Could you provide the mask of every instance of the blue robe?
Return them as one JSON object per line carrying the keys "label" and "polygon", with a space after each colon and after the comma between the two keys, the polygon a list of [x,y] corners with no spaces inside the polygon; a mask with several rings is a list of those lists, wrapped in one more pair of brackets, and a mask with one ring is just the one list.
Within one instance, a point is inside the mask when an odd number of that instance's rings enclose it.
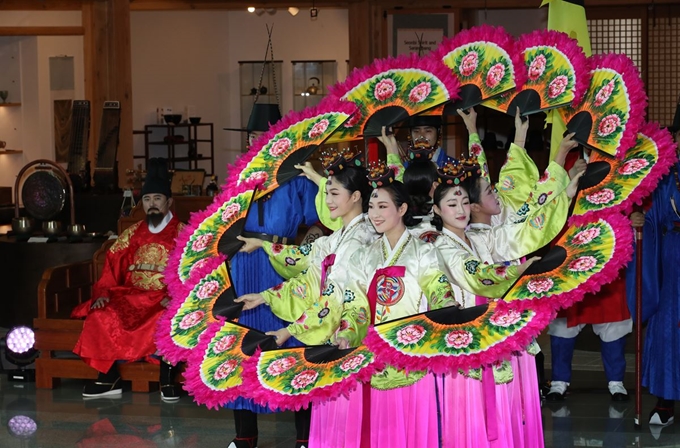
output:
{"label": "blue robe", "polygon": [[[643,271],[642,310],[643,320],[648,320],[647,330],[643,348],[643,371],[642,384],[649,388],[650,394],[670,400],[680,400],[680,227],[675,226],[680,220],[673,209],[669,198],[673,197],[680,213],[680,193],[676,187],[674,171],[668,175],[663,178],[654,193],[652,206],[646,215],[642,241]],[[628,275],[628,298],[631,311],[635,312],[635,275]],[[635,256],[629,267],[631,273],[635,271]]]}
{"label": "blue robe", "polygon": [[[299,228],[302,223],[310,226],[318,222],[314,199],[319,188],[310,181],[301,177],[297,177],[274,191],[270,199],[253,203],[246,218],[245,231],[263,233],[289,238],[293,245]],[[272,267],[266,254],[261,248],[249,254],[238,252],[231,261],[231,273],[237,295],[261,292],[284,281]],[[239,319],[240,323],[264,332],[278,330],[289,325],[272,314],[268,306],[260,306],[252,310],[244,311]],[[269,408],[257,405],[251,401],[239,398],[225,407],[232,409],[244,409],[259,413],[272,412]],[[284,346],[301,345],[296,339],[290,338]],[[259,221],[259,207],[263,208],[263,226]]]}

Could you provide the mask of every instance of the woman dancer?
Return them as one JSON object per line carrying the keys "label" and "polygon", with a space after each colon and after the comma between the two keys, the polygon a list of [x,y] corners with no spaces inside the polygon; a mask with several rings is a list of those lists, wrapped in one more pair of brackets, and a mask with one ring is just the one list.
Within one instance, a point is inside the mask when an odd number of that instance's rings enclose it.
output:
{"label": "woman dancer", "polygon": [[[491,263],[503,260],[517,260],[527,254],[527,243],[535,243],[534,251],[559,233],[565,221],[540,219],[540,209],[548,200],[550,191],[545,189],[546,182],[553,181],[566,184],[569,176],[562,167],[567,154],[577,143],[572,140],[573,134],[567,135],[561,143],[556,160],[551,162],[542,177],[538,178],[535,166],[522,147],[526,137],[528,122],[523,123],[517,114],[515,121],[516,135],[505,165],[502,169],[501,178],[500,199],[487,176],[469,179],[466,186],[471,204],[471,221],[467,235],[483,262]],[[535,359],[526,354],[536,355],[541,349],[535,343],[513,360],[513,369],[518,380],[511,383],[510,401],[513,409],[512,439],[514,447],[543,447],[543,435],[540,411],[540,400]],[[520,236],[499,239],[492,236],[499,223],[505,224],[523,220],[528,213],[533,215],[534,225],[524,226],[524,233]],[[473,141],[476,134],[475,115],[460,112],[471,135],[471,153],[474,145]],[[567,201],[562,209],[566,212],[568,203],[575,194],[582,172],[572,179],[567,190]],[[485,160],[481,147],[476,151]],[[521,204],[523,195],[527,200]]]}
{"label": "woman dancer", "polygon": [[346,283],[346,267],[352,253],[374,241],[378,236],[365,218],[364,212],[367,206],[370,187],[366,181],[366,170],[353,162],[360,155],[347,150],[328,157],[326,168],[330,178],[324,184],[326,190],[325,201],[331,218],[341,220],[344,227],[327,237],[320,237],[309,246],[289,246],[273,245],[254,239],[242,239],[247,242],[243,250],[252,250],[257,247],[263,247],[270,256],[270,260],[275,267],[290,278],[281,284],[257,294],[249,294],[239,297],[236,301],[245,303],[245,310],[264,304],[268,305],[273,313],[283,320],[292,323],[284,328],[267,333],[276,337],[277,344],[282,345],[291,335],[309,345],[323,344],[328,341],[339,325],[342,308],[342,299],[335,288]]}

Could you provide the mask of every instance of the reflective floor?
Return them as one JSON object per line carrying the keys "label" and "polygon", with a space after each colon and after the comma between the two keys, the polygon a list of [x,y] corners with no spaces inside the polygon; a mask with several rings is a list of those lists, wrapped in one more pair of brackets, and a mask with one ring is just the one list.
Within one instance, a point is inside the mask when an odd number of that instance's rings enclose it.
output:
{"label": "reflective floor", "polygon": [[[147,447],[226,447],[233,436],[233,425],[230,411],[211,411],[193,404],[189,397],[184,397],[176,404],[161,403],[158,393],[145,394],[125,392],[121,399],[100,399],[85,401],[80,396],[82,382],[78,381],[64,381],[58,390],[36,390],[33,384],[11,383],[3,376],[0,380],[1,410],[0,447]],[[634,426],[634,403],[614,404],[604,389],[573,390],[564,403],[544,403],[543,408],[546,447],[680,447],[680,424],[672,425],[659,431],[652,432],[647,424],[646,416],[656,400],[644,395],[642,426],[638,431]],[[292,413],[262,416],[260,420],[260,448],[294,447],[294,424]]]}

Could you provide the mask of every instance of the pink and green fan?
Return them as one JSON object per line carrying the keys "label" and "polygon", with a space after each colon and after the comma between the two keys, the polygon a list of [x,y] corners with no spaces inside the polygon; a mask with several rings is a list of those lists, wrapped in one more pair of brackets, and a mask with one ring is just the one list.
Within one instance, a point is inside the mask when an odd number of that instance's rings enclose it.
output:
{"label": "pink and green fan", "polygon": [[576,132],[574,139],[583,145],[620,158],[624,157],[626,151],[636,143],[638,133],[644,123],[645,111],[647,99],[639,73],[633,62],[625,55],[609,54],[590,57],[592,70],[590,83],[582,101],[560,110],[560,114],[567,125],[567,132]]}
{"label": "pink and green fan", "polygon": [[526,70],[523,59],[514,38],[501,27],[494,27],[486,25],[482,25],[458,32],[453,38],[445,39],[429,57],[439,61],[449,68],[460,84],[460,99],[446,105],[445,113],[449,115],[456,114],[456,109],[465,109],[480,104],[481,102],[522,86],[526,79]]}
{"label": "pink and green fan", "polygon": [[209,325],[219,321],[220,317],[230,320],[237,320],[244,304],[234,302],[236,295],[226,262],[224,262],[200,280],[183,301],[173,299],[167,311],[162,317],[156,337],[157,347],[164,357],[171,362],[176,363],[187,359],[191,351],[197,346],[201,335]]}
{"label": "pink and green fan", "polygon": [[369,381],[371,376],[380,368],[373,353],[363,346],[355,348],[341,349],[336,346],[324,345],[325,346],[300,347],[263,351],[245,362],[244,367],[244,387],[255,402],[282,410],[306,408],[310,404],[324,402],[349,393],[357,387],[360,381]]}
{"label": "pink and green fan", "polygon": [[633,247],[633,230],[627,217],[617,213],[613,213],[596,221],[577,225],[571,225],[559,239],[548,254],[528,268],[503,298],[506,302],[524,301],[539,302],[546,301],[556,310],[569,307],[574,303],[581,300],[585,294],[597,292],[602,285],[609,283],[618,277],[618,272],[631,259]]}
{"label": "pink and green fan", "polygon": [[212,324],[201,336],[199,344],[189,357],[184,375],[185,379],[184,387],[198,404],[203,404],[212,409],[217,409],[241,396],[250,398],[252,391],[243,387],[244,363],[260,349],[274,349],[276,346],[274,338],[256,330],[231,322],[224,322],[220,321]]}
{"label": "pink and green fan", "polygon": [[388,127],[405,120],[409,117],[458,98],[458,82],[447,67],[437,61],[419,58],[415,53],[410,55],[377,60],[367,67],[354,70],[345,81],[331,87],[331,95],[320,104],[339,99],[355,104],[359,111],[327,141],[336,142],[380,136],[382,127]]}
{"label": "pink and green fan", "polygon": [[530,308],[520,309],[517,303],[498,301],[484,305],[462,309],[451,307],[435,310],[375,325],[370,328],[365,343],[368,348],[375,353],[379,362],[388,363],[397,368],[412,371],[429,370],[437,374],[456,372],[460,369],[466,370],[475,369],[502,359],[510,358],[513,352],[524,350],[555,316],[555,312],[551,307],[538,303],[532,303]]}
{"label": "pink and green fan", "polygon": [[603,214],[615,212],[630,213],[634,204],[640,204],[645,197],[652,193],[662,176],[666,174],[674,161],[676,146],[669,132],[660,128],[655,124],[647,123],[637,135],[637,143],[626,151],[623,160],[596,151],[592,151],[585,175],[581,178],[572,216],[569,222],[577,224],[595,220]]}
{"label": "pink and green fan", "polygon": [[254,180],[258,185],[258,190],[255,195],[255,200],[266,195],[278,187],[301,173],[293,166],[304,162],[356,112],[355,104],[335,99],[329,99],[318,106],[298,112],[291,112],[271,127],[269,131],[255,141],[251,149],[232,166],[226,185],[238,184],[246,180]]}
{"label": "pink and green fan", "polygon": [[512,115],[514,115],[518,106],[522,115],[528,115],[572,104],[578,104],[589,85],[590,76],[587,58],[576,40],[570,38],[567,34],[550,30],[539,30],[520,36],[517,47],[523,56],[527,74],[527,79],[523,86],[514,91],[501,95],[483,102],[484,106]]}

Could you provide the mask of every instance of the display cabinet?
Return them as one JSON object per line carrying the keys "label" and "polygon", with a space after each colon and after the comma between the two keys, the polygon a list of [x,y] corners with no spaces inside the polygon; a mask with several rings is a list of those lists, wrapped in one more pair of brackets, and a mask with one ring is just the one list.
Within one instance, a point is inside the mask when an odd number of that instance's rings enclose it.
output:
{"label": "display cabinet", "polygon": [[145,142],[145,155],[135,155],[134,159],[144,159],[145,163],[151,157],[167,157],[170,169],[188,169],[193,170],[204,169],[209,177],[214,174],[214,132],[212,123],[202,123],[196,124],[187,123],[175,125],[146,125],[144,134]]}
{"label": "display cabinet", "polygon": [[292,61],[293,71],[293,93],[294,97],[293,106],[294,110],[299,111],[307,107],[317,105],[328,93],[328,89],[337,82],[337,61],[327,60],[325,61]]}

